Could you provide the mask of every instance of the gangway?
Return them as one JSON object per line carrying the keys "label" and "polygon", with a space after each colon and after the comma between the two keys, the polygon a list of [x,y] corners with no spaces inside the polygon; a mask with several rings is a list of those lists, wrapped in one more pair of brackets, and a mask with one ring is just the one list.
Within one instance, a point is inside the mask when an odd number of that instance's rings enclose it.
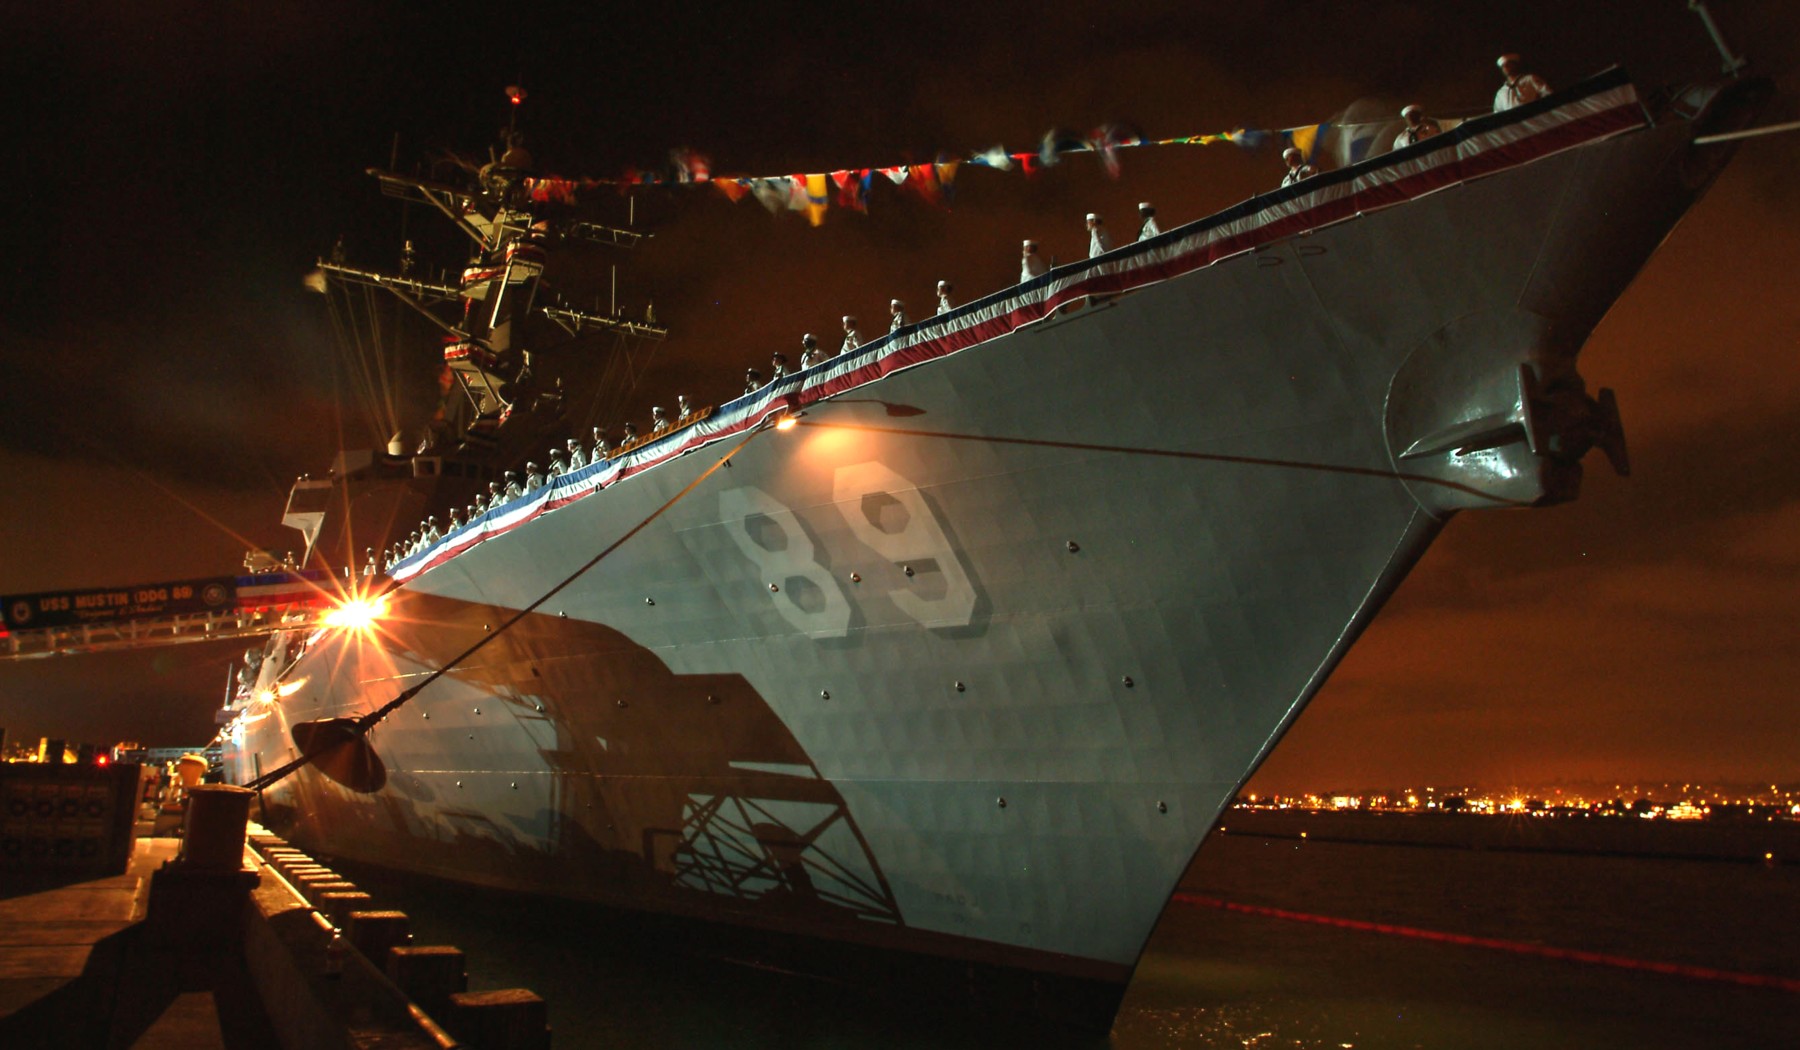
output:
{"label": "gangway", "polygon": [[311,629],[338,603],[337,585],[330,573],[320,570],[281,569],[275,571],[125,587],[48,592],[0,598],[0,660],[17,660],[258,637],[278,631]]}

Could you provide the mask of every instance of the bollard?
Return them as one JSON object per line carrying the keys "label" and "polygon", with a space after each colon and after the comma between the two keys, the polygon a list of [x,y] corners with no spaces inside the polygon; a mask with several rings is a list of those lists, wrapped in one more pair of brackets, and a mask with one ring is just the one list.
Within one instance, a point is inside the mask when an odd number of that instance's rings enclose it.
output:
{"label": "bollard", "polygon": [[162,948],[191,946],[215,953],[236,942],[241,935],[245,899],[261,878],[256,871],[244,868],[244,854],[248,804],[253,792],[229,785],[200,785],[193,788],[184,820],[184,835],[179,856],[152,874],[146,921],[148,942]]}
{"label": "bollard", "polygon": [[386,962],[387,977],[406,995],[434,1018],[447,1016],[451,994],[467,991],[466,961],[463,951],[451,946],[397,946],[390,949]]}
{"label": "bollard", "polygon": [[463,992],[450,994],[450,1013],[446,1027],[459,1039],[483,1050],[546,1050],[551,1042],[547,1021],[547,1003],[527,989],[508,989],[475,993]]}
{"label": "bollard", "polygon": [[234,871],[242,868],[249,803],[254,793],[246,789],[229,785],[199,785],[191,789],[179,861],[198,869]]}
{"label": "bollard", "polygon": [[333,926],[341,928],[346,925],[351,911],[369,908],[373,902],[369,894],[358,891],[348,892],[329,892],[320,894],[320,902],[317,906]]}
{"label": "bollard", "polygon": [[295,887],[308,902],[318,909],[325,893],[353,892],[357,891],[357,886],[353,883],[346,880],[316,883]]}
{"label": "bollard", "polygon": [[404,946],[410,942],[409,917],[402,911],[353,910],[349,912],[346,933],[353,947],[378,968],[384,968],[389,948]]}

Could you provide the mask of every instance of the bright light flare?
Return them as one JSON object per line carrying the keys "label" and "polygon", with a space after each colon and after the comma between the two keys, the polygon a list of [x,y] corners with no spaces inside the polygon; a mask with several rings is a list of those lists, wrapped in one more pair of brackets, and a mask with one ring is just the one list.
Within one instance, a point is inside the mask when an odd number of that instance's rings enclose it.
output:
{"label": "bright light flare", "polygon": [[324,626],[349,630],[368,630],[388,612],[388,602],[381,598],[350,598],[325,614],[321,621]]}
{"label": "bright light flare", "polygon": [[797,417],[793,415],[785,415],[778,420],[774,427],[779,431],[787,431],[793,429],[797,424]]}
{"label": "bright light flare", "polygon": [[311,678],[303,677],[294,681],[281,683],[276,689],[276,695],[282,698],[289,696],[303,688]]}

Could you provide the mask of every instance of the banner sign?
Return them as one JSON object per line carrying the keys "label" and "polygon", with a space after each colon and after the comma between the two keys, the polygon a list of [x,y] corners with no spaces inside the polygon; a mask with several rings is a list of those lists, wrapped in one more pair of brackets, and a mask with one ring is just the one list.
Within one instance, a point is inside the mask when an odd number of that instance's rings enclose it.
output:
{"label": "banner sign", "polygon": [[74,627],[190,615],[323,605],[329,600],[330,573],[320,570],[282,570],[262,574],[205,578],[121,587],[37,593],[0,598],[0,625],[12,631]]}
{"label": "banner sign", "polygon": [[138,619],[234,610],[236,577],[226,576],[122,587],[51,592],[0,598],[0,609],[4,614],[4,625],[12,631],[114,623]]}

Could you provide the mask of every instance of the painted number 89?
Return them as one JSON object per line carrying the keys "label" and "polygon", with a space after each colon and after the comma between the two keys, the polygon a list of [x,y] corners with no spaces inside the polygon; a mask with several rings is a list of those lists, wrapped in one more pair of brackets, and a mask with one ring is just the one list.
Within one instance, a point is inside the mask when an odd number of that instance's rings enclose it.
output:
{"label": "painted number 89", "polygon": [[[940,521],[915,485],[883,464],[872,461],[836,469],[833,487],[833,503],[856,540],[893,564],[899,583],[886,594],[902,613],[928,628],[960,626],[970,623],[976,602],[974,587],[959,555],[954,551]],[[769,592],[777,610],[794,627],[814,637],[843,637],[849,630],[852,609],[844,587],[819,560],[817,548],[794,512],[758,487],[743,487],[721,493],[721,514],[736,545],[773,586]]]}

